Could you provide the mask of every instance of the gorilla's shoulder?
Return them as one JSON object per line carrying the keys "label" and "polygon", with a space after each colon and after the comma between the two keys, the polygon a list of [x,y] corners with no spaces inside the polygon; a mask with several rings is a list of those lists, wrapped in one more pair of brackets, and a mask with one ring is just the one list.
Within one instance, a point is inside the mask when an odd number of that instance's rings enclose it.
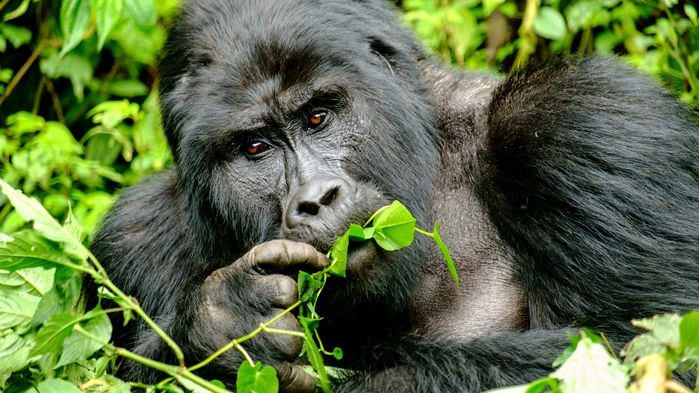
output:
{"label": "gorilla's shoulder", "polygon": [[[166,233],[185,232],[186,228],[183,202],[174,170],[169,170],[152,176],[140,184],[124,189],[110,212],[106,215],[93,243],[93,251],[99,260],[115,257],[107,254],[107,250],[119,250],[125,254],[135,249],[136,254],[145,247],[153,248],[157,247],[172,248],[175,244],[153,244],[164,239],[174,239],[163,235]],[[120,253],[119,259],[126,257]]]}

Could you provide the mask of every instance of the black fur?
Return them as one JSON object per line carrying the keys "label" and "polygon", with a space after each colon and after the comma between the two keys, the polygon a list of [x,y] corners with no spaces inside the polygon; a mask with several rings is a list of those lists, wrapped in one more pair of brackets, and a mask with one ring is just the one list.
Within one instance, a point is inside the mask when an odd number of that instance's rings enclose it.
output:
{"label": "black fur", "polygon": [[[630,319],[699,308],[699,129],[696,116],[651,81],[614,58],[596,57],[555,61],[525,70],[504,81],[489,75],[448,71],[429,60],[411,33],[399,25],[389,5],[376,0],[191,0],[170,33],[161,64],[163,121],[177,167],[125,191],[96,236],[92,249],[113,280],[142,305],[184,349],[188,364],[194,364],[228,341],[247,333],[293,301],[295,271],[319,269],[326,262],[305,243],[324,253],[350,222],[363,223],[374,210],[396,199],[404,202],[427,230],[438,220],[463,282],[455,289],[437,249],[423,238],[404,251],[387,253],[370,246],[354,250],[345,280],[331,280],[320,298],[321,334],[327,347],[341,346],[347,355],[339,365],[357,371],[336,386],[337,392],[472,392],[534,380],[550,372],[552,360],[568,345],[567,330],[585,326],[604,333],[617,348],[635,334]],[[264,333],[245,345],[253,358],[278,368],[283,387],[291,392],[313,390],[292,363],[300,349],[298,339]],[[139,320],[119,329],[114,341],[146,356],[174,362],[170,349]],[[242,357],[233,350],[200,372],[233,386]],[[123,377],[152,383],[162,376],[140,365],[124,364]],[[323,113],[326,122],[317,127],[306,122],[309,115]],[[246,153],[246,146],[260,142],[266,150],[261,155]],[[298,330],[296,320],[289,316],[278,327]]]}

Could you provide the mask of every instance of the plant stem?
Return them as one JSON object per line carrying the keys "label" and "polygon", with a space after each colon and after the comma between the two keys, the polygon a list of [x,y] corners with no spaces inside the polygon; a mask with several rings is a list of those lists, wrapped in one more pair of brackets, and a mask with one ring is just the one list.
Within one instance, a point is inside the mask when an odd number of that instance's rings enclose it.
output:
{"label": "plant stem", "polygon": [[124,301],[128,308],[132,310],[143,319],[146,324],[150,327],[164,340],[174,353],[180,367],[185,368],[184,355],[181,349],[167,333],[160,328],[131,297],[127,295],[110,280],[106,272],[93,254],[88,250],[88,257],[92,265],[96,271],[90,273],[97,282],[105,286],[117,296]]}
{"label": "plant stem", "polygon": [[108,351],[112,352],[116,355],[132,360],[169,375],[176,379],[183,378],[192,382],[199,386],[216,393],[227,393],[227,390],[219,387],[204,379],[194,374],[185,367],[176,366],[157,361],[141,356],[126,349],[117,347],[110,343],[106,342],[84,329],[77,323],[73,330],[101,344]]}
{"label": "plant stem", "polygon": [[235,348],[240,351],[249,363],[254,367],[254,363],[247,352],[239,345],[249,340],[266,329],[272,324],[277,321],[285,315],[289,313],[302,304],[302,301],[298,301],[291,306],[272,319],[262,324],[256,329],[244,336],[234,340],[225,346],[215,352],[205,360],[189,368],[190,371],[194,371],[207,365],[217,358],[219,356],[230,349]]}

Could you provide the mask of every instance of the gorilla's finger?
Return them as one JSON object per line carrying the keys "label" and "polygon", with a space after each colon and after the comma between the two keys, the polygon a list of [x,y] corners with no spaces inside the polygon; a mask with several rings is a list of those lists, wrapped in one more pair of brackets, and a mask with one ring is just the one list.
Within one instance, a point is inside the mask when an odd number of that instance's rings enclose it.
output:
{"label": "gorilla's finger", "polygon": [[274,367],[277,369],[279,382],[279,391],[283,393],[311,393],[316,391],[316,383],[314,378],[309,374],[299,368],[287,363],[283,363]]}
{"label": "gorilla's finger", "polygon": [[243,258],[257,270],[263,273],[283,273],[294,272],[299,270],[312,271],[320,270],[329,265],[329,262],[326,256],[318,251],[313,246],[303,243],[295,242],[287,240],[273,240],[262,244],[255,247],[246,254]]}
{"label": "gorilla's finger", "polygon": [[272,305],[277,307],[286,308],[295,303],[298,299],[298,286],[295,280],[287,276],[277,274],[275,275],[263,275],[257,279],[256,291],[270,301]]}

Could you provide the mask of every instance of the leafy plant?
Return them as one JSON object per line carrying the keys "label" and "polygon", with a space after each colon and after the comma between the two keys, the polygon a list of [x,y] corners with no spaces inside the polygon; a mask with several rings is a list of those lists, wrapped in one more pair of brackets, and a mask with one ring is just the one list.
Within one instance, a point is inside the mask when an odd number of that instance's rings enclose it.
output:
{"label": "leafy plant", "polygon": [[[313,368],[317,373],[320,387],[325,392],[331,392],[330,381],[323,359],[323,355],[333,356],[338,360],[342,358],[342,350],[336,347],[331,353],[325,349],[317,330],[322,318],[315,310],[318,299],[329,275],[344,277],[347,264],[349,243],[374,240],[378,246],[388,251],[394,251],[409,246],[413,241],[415,231],[430,237],[437,243],[445,258],[449,269],[458,286],[458,275],[452,259],[438,232],[437,223],[432,233],[421,230],[415,226],[416,220],[404,205],[398,201],[394,201],[391,205],[385,206],[370,217],[364,225],[352,224],[346,232],[338,238],[327,254],[331,264],[323,270],[312,274],[301,271],[298,278],[299,294],[299,301],[283,312],[282,315],[299,307],[298,318],[304,333],[274,330],[275,333],[296,335],[304,338],[304,351]],[[245,352],[242,347],[231,344],[244,353],[247,360],[239,369],[238,380],[238,392],[248,392],[269,393],[276,392],[276,374],[270,366],[260,368]],[[269,323],[245,337],[245,341],[261,331],[269,331]],[[261,388],[262,384],[269,387],[267,391]],[[242,340],[235,340],[238,345]]]}
{"label": "leafy plant", "polygon": [[624,359],[623,363],[610,353],[606,340],[586,329],[582,329],[579,334],[571,337],[572,345],[558,358],[553,366],[559,368],[549,376],[526,385],[492,391],[489,393],[586,393],[590,392],[607,393],[636,393],[649,392],[692,393],[693,390],[674,379],[672,371],[686,371],[693,367],[699,371],[699,310],[682,315],[668,314],[633,321],[634,325],[649,331],[634,338],[621,352]]}

